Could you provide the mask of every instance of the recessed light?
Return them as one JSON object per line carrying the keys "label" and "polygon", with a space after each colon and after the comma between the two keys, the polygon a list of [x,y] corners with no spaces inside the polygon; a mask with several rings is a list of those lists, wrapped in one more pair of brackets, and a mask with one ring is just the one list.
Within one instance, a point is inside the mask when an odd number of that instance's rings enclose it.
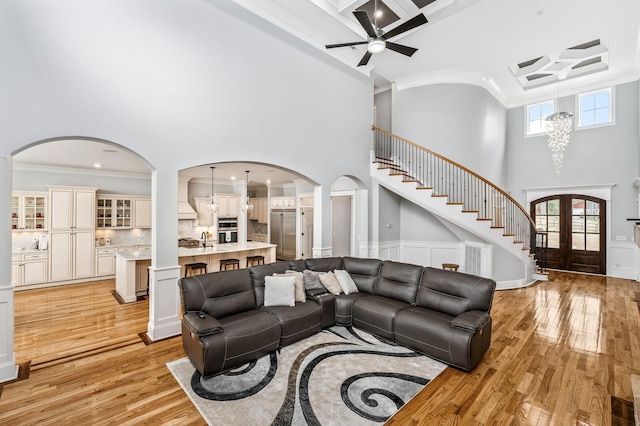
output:
{"label": "recessed light", "polygon": [[95,163],[93,164],[94,168],[100,168],[103,166],[99,163]]}
{"label": "recessed light", "polygon": [[272,180],[268,179],[267,178],[266,183],[271,183],[271,181]]}
{"label": "recessed light", "polygon": [[236,180],[236,177],[235,176],[231,176],[231,180]]}
{"label": "recessed light", "polygon": [[379,18],[383,16],[383,11],[379,9],[375,13],[375,17]]}

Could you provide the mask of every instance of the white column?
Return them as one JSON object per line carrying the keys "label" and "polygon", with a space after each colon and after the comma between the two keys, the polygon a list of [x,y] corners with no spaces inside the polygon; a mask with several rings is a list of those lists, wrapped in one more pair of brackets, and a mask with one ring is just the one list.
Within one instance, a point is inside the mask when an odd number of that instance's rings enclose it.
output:
{"label": "white column", "polygon": [[10,221],[12,182],[12,163],[11,156],[0,156],[0,224],[4,224],[0,228],[0,383],[15,379],[18,373],[18,367],[16,363],[14,348],[14,286],[11,280],[11,259],[12,235],[9,225]]}
{"label": "white column", "polygon": [[147,336],[154,341],[181,334],[180,310],[180,303],[178,287],[178,280],[180,276],[180,267],[178,261],[178,248],[177,244],[178,228],[178,171],[170,169],[165,170],[161,169],[152,172],[152,265],[149,270],[149,318]]}
{"label": "white column", "polygon": [[329,229],[328,234],[330,234],[330,227],[326,228],[323,227],[323,222],[330,221],[331,217],[329,210],[330,206],[330,202],[324,202],[330,200],[330,191],[323,191],[322,186],[314,186],[314,222],[313,245],[313,258],[326,257],[330,257],[332,253],[332,249],[329,235],[329,244],[325,245],[327,241],[324,230]]}

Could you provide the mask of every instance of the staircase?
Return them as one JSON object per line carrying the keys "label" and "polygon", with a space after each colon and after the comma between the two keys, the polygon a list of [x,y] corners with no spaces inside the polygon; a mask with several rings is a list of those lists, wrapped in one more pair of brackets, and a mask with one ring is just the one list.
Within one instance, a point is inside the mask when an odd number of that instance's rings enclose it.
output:
{"label": "staircase", "polygon": [[535,224],[524,208],[506,192],[477,174],[450,160],[421,146],[374,126],[374,147],[372,155],[371,175],[373,179],[383,186],[422,207],[441,219],[452,223],[475,235],[488,243],[499,247],[511,255],[510,260],[519,264],[508,266],[517,271],[517,277],[504,286],[498,285],[502,289],[526,286],[544,277],[536,275],[535,260],[530,250],[531,233],[535,231]]}

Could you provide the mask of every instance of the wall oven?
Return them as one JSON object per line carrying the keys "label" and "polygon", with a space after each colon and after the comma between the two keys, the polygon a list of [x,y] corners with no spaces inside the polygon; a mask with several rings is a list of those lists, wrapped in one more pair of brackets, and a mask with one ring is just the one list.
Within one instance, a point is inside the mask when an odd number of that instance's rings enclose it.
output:
{"label": "wall oven", "polygon": [[234,243],[238,242],[238,222],[237,218],[222,218],[218,220],[218,243]]}

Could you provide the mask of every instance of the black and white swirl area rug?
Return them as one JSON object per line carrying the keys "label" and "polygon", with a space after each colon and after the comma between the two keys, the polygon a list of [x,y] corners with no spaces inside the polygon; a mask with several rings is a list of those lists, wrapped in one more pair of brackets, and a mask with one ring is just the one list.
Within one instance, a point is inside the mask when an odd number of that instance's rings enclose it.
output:
{"label": "black and white swirl area rug", "polygon": [[350,327],[332,327],[311,337],[284,348],[280,351],[238,368],[206,379],[201,377],[187,358],[167,363],[168,367],[209,425],[366,425],[383,423],[445,369],[446,365],[406,348]]}

